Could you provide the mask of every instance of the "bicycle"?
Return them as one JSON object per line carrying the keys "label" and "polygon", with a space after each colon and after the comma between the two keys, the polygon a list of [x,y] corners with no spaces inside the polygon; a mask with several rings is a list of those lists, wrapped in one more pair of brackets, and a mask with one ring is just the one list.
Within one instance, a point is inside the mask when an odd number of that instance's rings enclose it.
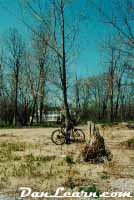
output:
{"label": "bicycle", "polygon": [[[56,130],[52,132],[51,138],[52,142],[56,144],[57,145],[62,145],[66,143],[66,129],[65,127],[61,127],[61,128]],[[74,128],[76,127],[71,127],[70,132],[70,142],[84,143],[85,141],[85,135],[82,129]]]}

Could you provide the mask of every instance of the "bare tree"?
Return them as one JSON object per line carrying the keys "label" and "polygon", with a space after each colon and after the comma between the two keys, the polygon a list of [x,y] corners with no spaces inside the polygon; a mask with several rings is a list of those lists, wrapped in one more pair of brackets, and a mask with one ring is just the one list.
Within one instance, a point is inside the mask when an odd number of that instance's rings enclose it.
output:
{"label": "bare tree", "polygon": [[[127,56],[127,58],[130,62],[131,63],[133,59],[134,51],[134,31],[133,27],[134,21],[133,14],[134,16],[134,2],[131,0],[114,0],[110,2],[103,1],[102,0],[100,5],[98,1],[98,3],[94,1],[90,1],[88,0],[88,2],[92,4],[94,6],[101,17],[103,23],[110,25],[116,31],[118,46],[116,46],[117,49],[126,56]],[[131,64],[127,66],[129,69],[133,69],[133,64],[132,66]],[[108,9],[108,13],[107,11]]]}
{"label": "bare tree", "polygon": [[18,102],[19,86],[19,82],[20,70],[23,62],[23,58],[25,47],[24,43],[21,37],[21,36],[16,29],[10,29],[9,32],[6,43],[6,45],[8,52],[9,56],[8,59],[8,63],[12,72],[13,77],[15,86],[14,87],[15,92],[14,95],[14,124],[17,125],[18,119]]}
{"label": "bare tree", "polygon": [[77,75],[76,75],[74,83],[73,93],[74,95],[75,106],[75,110],[78,116],[80,112],[80,91],[81,87],[80,89],[81,83],[80,85],[80,80],[78,80]]}
{"label": "bare tree", "polygon": [[34,51],[35,61],[39,70],[39,78],[40,82],[39,89],[39,105],[40,119],[40,123],[42,123],[42,116],[44,107],[45,89],[46,82],[48,79],[49,70],[50,66],[50,51],[48,47],[46,42],[44,40],[45,37],[49,37],[49,33],[46,31],[42,30],[42,28],[41,27],[40,34],[40,38],[36,35],[34,35],[33,40],[33,45]]}
{"label": "bare tree", "polygon": [[[48,37],[44,37],[44,41],[46,42],[48,46],[53,52],[56,58],[56,62],[57,70],[59,74],[59,79],[60,77],[62,91],[64,103],[65,113],[67,132],[68,132],[70,125],[71,116],[70,115],[68,100],[68,88],[67,77],[68,57],[68,52],[71,48],[75,38],[76,32],[74,31],[75,29],[74,22],[73,22],[68,26],[67,18],[66,13],[67,15],[67,9],[69,9],[69,5],[71,5],[71,1],[68,2],[64,0],[57,0],[55,1],[51,0],[47,5],[47,6],[44,13],[44,11],[41,7],[39,1],[37,4],[38,9],[36,9],[30,1],[25,4],[27,9],[32,13],[33,18],[37,20],[40,24],[40,22],[44,24],[47,29],[47,26],[50,30],[51,37],[48,39]],[[50,20],[48,23],[48,16],[50,16]],[[37,35],[40,37],[39,33],[36,31]],[[48,13],[52,13],[51,15]],[[50,29],[50,25],[51,23],[51,27]]]}

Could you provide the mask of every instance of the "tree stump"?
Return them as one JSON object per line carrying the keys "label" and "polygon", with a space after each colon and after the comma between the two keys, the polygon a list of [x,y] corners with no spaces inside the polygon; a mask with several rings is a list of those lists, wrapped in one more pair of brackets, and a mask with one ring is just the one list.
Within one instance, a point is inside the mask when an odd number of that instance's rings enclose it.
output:
{"label": "tree stump", "polygon": [[84,160],[84,161],[89,162],[104,162],[104,160],[111,160],[112,158],[112,156],[109,150],[106,149],[105,144],[104,138],[100,135],[99,130],[100,129],[96,128],[95,127],[93,135],[89,144],[86,144],[86,145],[83,150],[82,152],[82,156]]}

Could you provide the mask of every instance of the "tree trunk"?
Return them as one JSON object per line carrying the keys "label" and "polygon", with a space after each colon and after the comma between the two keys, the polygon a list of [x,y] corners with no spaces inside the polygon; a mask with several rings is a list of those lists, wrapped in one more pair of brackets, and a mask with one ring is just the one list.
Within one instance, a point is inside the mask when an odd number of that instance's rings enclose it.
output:
{"label": "tree trunk", "polygon": [[111,106],[110,113],[110,121],[113,122],[113,90],[112,93],[110,97],[110,102]]}
{"label": "tree trunk", "polygon": [[15,79],[16,79],[15,82],[15,103],[14,118],[14,124],[16,127],[18,120],[18,90],[19,76],[19,62],[18,58],[16,62],[16,66]]}
{"label": "tree trunk", "polygon": [[62,26],[61,24],[62,28],[61,26],[62,31],[61,29],[62,39],[62,82],[63,96],[64,100],[65,114],[66,131],[66,133],[67,137],[68,136],[70,129],[70,120],[71,120],[69,108],[67,97],[67,82],[66,77],[67,79],[66,74],[66,59],[65,44],[65,24],[64,19],[65,21],[64,14],[64,9],[63,0],[61,0],[61,14]]}
{"label": "tree trunk", "polygon": [[30,125],[33,125],[33,122],[35,114],[36,104],[37,102],[35,101],[37,101],[35,97],[34,100],[32,108],[32,114],[31,118]]}
{"label": "tree trunk", "polygon": [[120,95],[121,83],[119,79],[118,87],[118,91],[116,103],[116,107],[115,110],[116,108],[115,113],[115,119],[117,119],[118,115],[119,103],[119,99]]}
{"label": "tree trunk", "polygon": [[116,63],[115,65],[114,60],[114,49],[112,49],[112,57],[110,69],[110,121],[113,122],[113,112],[114,111],[113,108],[114,110],[113,105],[114,89],[114,72]]}
{"label": "tree trunk", "polygon": [[45,90],[44,92],[45,88],[44,90],[45,82],[45,75],[44,68],[44,64],[42,61],[40,64],[40,74],[41,78],[40,91],[40,100],[39,111],[40,109],[39,113],[40,111],[39,116],[40,114],[39,118],[40,116],[39,122],[40,120],[40,125],[42,123],[43,119],[42,120],[43,115],[44,101]]}
{"label": "tree trunk", "polygon": [[76,75],[76,82],[75,87],[75,91],[76,95],[75,93],[76,97],[75,96],[76,100],[76,112],[78,116],[80,112],[80,102],[79,91],[79,87],[77,77]]}

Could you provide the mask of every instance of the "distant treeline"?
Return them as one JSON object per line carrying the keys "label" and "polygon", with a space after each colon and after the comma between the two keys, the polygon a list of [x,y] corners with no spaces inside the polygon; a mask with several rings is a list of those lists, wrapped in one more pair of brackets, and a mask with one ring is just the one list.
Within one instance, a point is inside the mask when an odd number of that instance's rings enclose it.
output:
{"label": "distant treeline", "polygon": [[124,81],[124,76],[126,75],[127,71],[127,70],[123,72],[119,72],[116,68],[112,75],[108,72],[102,75],[91,77],[81,80],[77,80],[76,84],[75,85],[75,91],[76,96],[75,100],[76,104],[76,110],[80,115],[82,120],[90,120],[104,122],[125,121],[130,121],[134,120],[134,83],[133,83],[131,78],[126,80],[126,78]]}
{"label": "distant treeline", "polygon": [[[52,51],[48,48],[47,44],[33,35],[31,42],[30,49],[26,44],[16,29],[10,29],[7,35],[7,37],[0,54],[1,61],[0,66],[0,126],[19,126],[32,125],[36,116],[37,124],[42,124],[43,122],[42,116],[49,111],[52,106],[54,108],[59,107],[64,109],[64,104],[61,86],[60,85],[60,74],[56,67],[55,57],[53,57]],[[134,120],[134,71],[131,67],[121,55],[119,50],[114,50],[108,43],[105,53],[107,56],[105,60],[106,61],[105,68],[102,74],[85,78],[72,77],[70,87],[68,87],[68,95],[69,109],[71,110],[81,117],[81,120],[108,121],[119,121]]]}

